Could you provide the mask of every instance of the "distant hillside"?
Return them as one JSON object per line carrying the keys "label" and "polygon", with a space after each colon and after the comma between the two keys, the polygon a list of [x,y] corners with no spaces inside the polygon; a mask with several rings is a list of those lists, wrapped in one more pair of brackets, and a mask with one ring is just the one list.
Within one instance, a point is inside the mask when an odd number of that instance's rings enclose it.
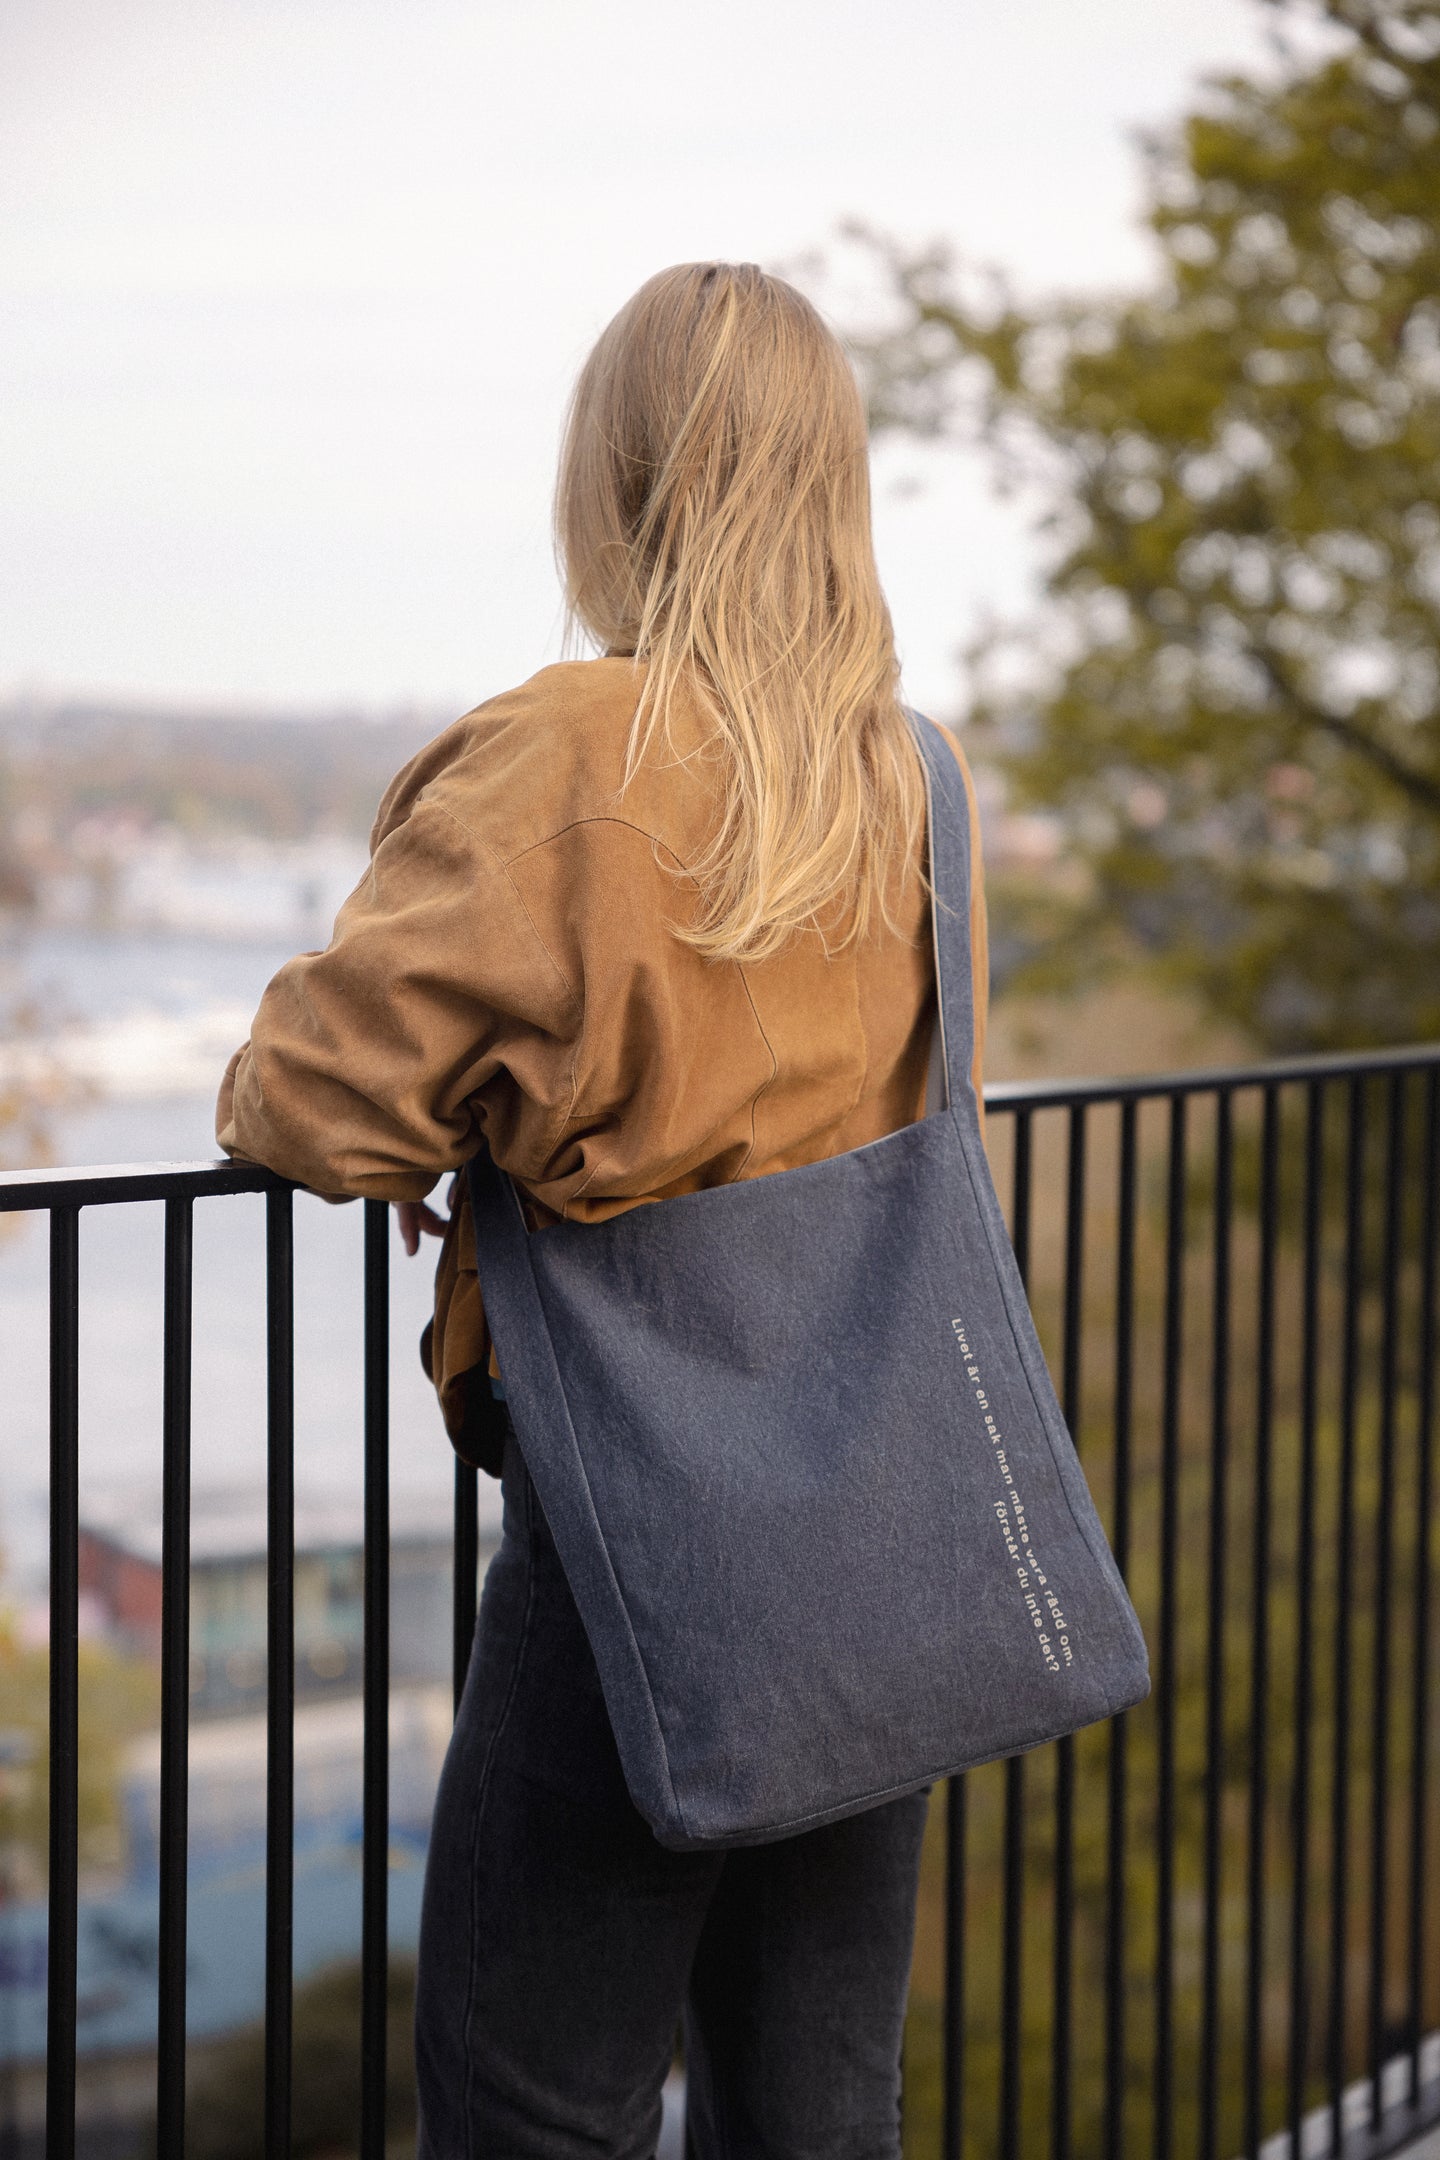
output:
{"label": "distant hillside", "polygon": [[366,835],[385,785],[395,772],[456,714],[407,711],[375,719],[347,712],[306,716],[154,710],[99,701],[46,704],[16,701],[0,707],[0,755],[7,817],[17,834],[59,843],[88,821],[170,826],[195,836],[243,832],[285,841],[323,832]]}

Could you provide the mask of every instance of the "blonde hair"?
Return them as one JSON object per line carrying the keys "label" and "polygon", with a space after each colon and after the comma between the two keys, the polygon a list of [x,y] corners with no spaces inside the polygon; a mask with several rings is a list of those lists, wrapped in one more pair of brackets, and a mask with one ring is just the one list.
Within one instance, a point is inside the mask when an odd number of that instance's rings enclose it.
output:
{"label": "blonde hair", "polygon": [[628,786],[659,733],[672,753],[671,698],[683,682],[712,721],[721,778],[719,820],[701,857],[687,866],[700,891],[696,918],[678,933],[707,956],[761,959],[807,926],[842,947],[880,916],[893,927],[888,882],[910,859],[924,815],[924,779],[898,696],[898,662],[872,548],[866,419],[855,378],[839,341],[797,289],[753,264],[689,263],[653,275],[608,324],[580,371],[567,413],[555,500],[555,536],[569,631],[647,665],[624,764]]}

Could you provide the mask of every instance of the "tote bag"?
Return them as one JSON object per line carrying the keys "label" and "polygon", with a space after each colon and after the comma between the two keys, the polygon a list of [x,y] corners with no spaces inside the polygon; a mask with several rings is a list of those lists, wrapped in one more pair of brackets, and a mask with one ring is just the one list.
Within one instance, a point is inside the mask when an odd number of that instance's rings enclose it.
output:
{"label": "tote bag", "polygon": [[964,778],[938,729],[910,713],[927,780],[933,931],[947,1102],[919,1121],[845,1155],[636,1207],[601,1223],[527,1230],[515,1188],[484,1151],[469,1167],[479,1275],[515,1432],[592,1647],[628,1788],[659,1841],[676,1850],[764,1842],[857,1812],[984,1761],[1029,1749],[1136,1704],[1149,1690],[1146,1648],[1050,1383],[984,1153],[971,1074],[974,1015],[969,933],[970,829]]}

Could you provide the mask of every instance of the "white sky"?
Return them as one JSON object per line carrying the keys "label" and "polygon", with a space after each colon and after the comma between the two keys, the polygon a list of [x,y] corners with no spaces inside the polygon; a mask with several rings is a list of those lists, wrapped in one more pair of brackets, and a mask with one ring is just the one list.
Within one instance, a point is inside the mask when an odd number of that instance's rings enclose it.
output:
{"label": "white sky", "polygon": [[[666,262],[720,255],[782,267],[852,213],[915,241],[943,234],[1035,290],[1127,280],[1144,270],[1130,129],[1177,112],[1200,71],[1253,60],[1263,48],[1263,10],[1252,0],[717,0],[473,0],[0,0],[0,691],[98,689],[136,696],[462,710],[558,656],[560,622],[547,519],[564,394],[590,340],[638,282]],[[921,459],[901,447],[877,458],[877,541],[913,700],[943,708],[953,691],[952,651],[982,607],[1015,603],[1033,566],[1016,514],[990,500],[978,468],[931,455],[921,497],[894,487]]]}

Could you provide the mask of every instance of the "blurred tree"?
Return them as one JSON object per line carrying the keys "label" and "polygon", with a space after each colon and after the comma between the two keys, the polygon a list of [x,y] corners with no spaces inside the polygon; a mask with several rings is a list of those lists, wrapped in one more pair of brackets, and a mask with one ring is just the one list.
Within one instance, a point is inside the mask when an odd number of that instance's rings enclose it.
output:
{"label": "blurred tree", "polygon": [[[49,1018],[44,1000],[11,974],[0,954],[0,1171],[26,1168],[51,1160],[51,1120],[56,1110],[85,1099],[90,1092],[66,1072],[47,1045],[45,1031]],[[0,1236],[21,1218],[0,1218]]]}
{"label": "blurred tree", "polygon": [[1136,945],[1271,1048],[1356,1045],[1440,1034],[1440,10],[1432,0],[1260,0],[1273,12],[1278,66],[1267,76],[1216,79],[1179,129],[1147,141],[1147,219],[1161,258],[1152,287],[1138,295],[1029,308],[938,246],[917,254],[859,224],[845,229],[877,254],[899,318],[855,340],[877,429],[982,442],[1006,484],[1038,492],[1051,545],[1046,604],[1035,622],[986,633],[970,650],[974,738],[1006,775],[1016,804],[1056,812],[1079,878],[1026,901],[1031,981],[1067,982]]}
{"label": "blurred tree", "polygon": [[[159,1676],[154,1667],[101,1641],[83,1640],[79,1650],[79,1860],[81,1868],[111,1868],[121,1859],[123,1834],[119,1782],[120,1759],[127,1742],[159,1723]],[[0,1731],[8,1774],[0,1784],[0,1887],[7,1871],[23,1860],[36,1880],[43,1880],[48,1856],[49,1649],[24,1640],[16,1613],[5,1605],[0,1582]]]}
{"label": "blurred tree", "polygon": [[8,766],[0,754],[0,915],[28,912],[36,898],[33,881],[15,843],[13,825],[13,786]]}
{"label": "blurred tree", "polygon": [[[293,2008],[292,2121],[290,2152],[295,2160],[344,2160],[358,2151],[361,2098],[361,1969],[358,1963],[328,1967],[296,1987]],[[268,2149],[264,2119],[264,2029],[258,2022],[202,2047],[188,2096],[185,2149],[189,2160],[262,2160]],[[415,2153],[416,2103],[412,2028],[414,1959],[391,1953],[387,1975],[387,2068],[386,2147],[396,2156]],[[147,2159],[157,2150],[153,2124],[138,2148]]]}
{"label": "blurred tree", "polygon": [[[19,978],[8,951],[16,926],[23,923],[35,905],[35,888],[13,838],[9,773],[0,757],[0,1170],[25,1166],[45,1159],[49,1147],[48,1113],[66,1097],[64,1076],[42,1049],[46,1018],[42,1002]],[[0,1229],[12,1219],[3,1218]]]}

